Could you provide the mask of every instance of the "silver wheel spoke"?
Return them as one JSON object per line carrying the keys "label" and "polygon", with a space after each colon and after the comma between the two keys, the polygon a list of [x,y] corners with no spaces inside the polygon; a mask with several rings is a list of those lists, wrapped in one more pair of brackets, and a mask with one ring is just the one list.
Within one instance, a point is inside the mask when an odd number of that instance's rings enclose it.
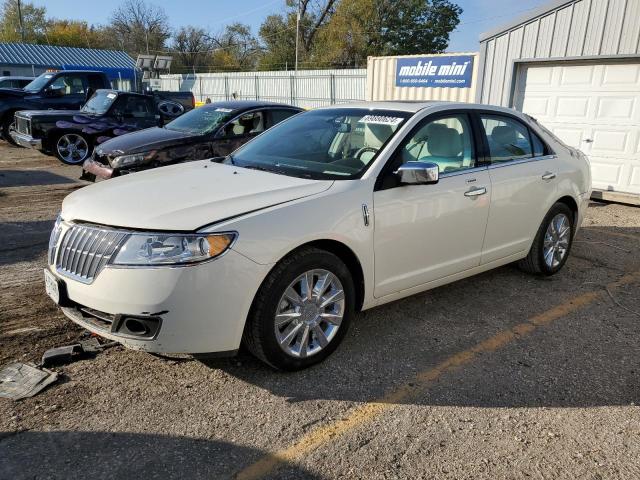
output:
{"label": "silver wheel spoke", "polygon": [[332,313],[328,313],[327,312],[320,314],[321,319],[322,319],[334,325],[340,325],[342,319],[342,315]]}
{"label": "silver wheel spoke", "polygon": [[303,301],[299,294],[290,286],[291,287],[288,287],[284,295],[285,298],[291,303],[295,306],[301,306],[303,305]]}
{"label": "silver wheel spoke", "polygon": [[303,299],[308,300],[312,300],[313,290],[313,272],[306,272],[301,278],[301,295]]}
{"label": "silver wheel spoke", "polygon": [[323,298],[321,304],[320,303],[320,308],[325,308],[333,303],[335,303],[344,299],[344,292],[341,290],[337,290],[334,292],[329,296],[325,298]]}
{"label": "silver wheel spoke", "polygon": [[300,351],[299,355],[303,358],[307,356],[308,350],[307,346],[308,347],[310,328],[308,325],[305,325],[302,334],[300,342]]}
{"label": "silver wheel spoke", "polygon": [[313,330],[314,336],[319,343],[322,348],[326,347],[329,343],[327,338],[324,332],[320,326],[316,324],[313,328]]}
{"label": "silver wheel spoke", "polygon": [[281,327],[294,320],[300,318],[301,314],[298,312],[291,312],[287,313],[281,313],[275,316],[276,325],[277,327]]}
{"label": "silver wheel spoke", "polygon": [[286,335],[280,340],[280,344],[284,346],[289,346],[297,336],[304,324],[291,324],[285,331]]}

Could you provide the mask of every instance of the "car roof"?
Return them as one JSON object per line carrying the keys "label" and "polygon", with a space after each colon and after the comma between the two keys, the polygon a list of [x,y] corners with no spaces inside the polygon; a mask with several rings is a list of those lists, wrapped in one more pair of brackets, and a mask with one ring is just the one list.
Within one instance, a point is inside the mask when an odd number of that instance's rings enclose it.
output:
{"label": "car roof", "polygon": [[355,102],[329,106],[324,108],[360,108],[376,110],[390,110],[414,113],[422,110],[439,106],[446,106],[452,109],[466,108],[467,109],[478,109],[500,111],[511,113],[519,113],[514,110],[509,108],[483,104],[445,101],[385,101]]}
{"label": "car roof", "polygon": [[264,107],[283,107],[301,110],[301,108],[292,105],[281,103],[265,101],[245,100],[230,100],[232,101],[211,102],[213,103],[203,105],[198,108],[203,108],[207,109],[212,108],[225,108],[235,110],[247,110]]}
{"label": "car roof", "polygon": [[25,80],[32,80],[36,77],[22,76],[0,76],[0,80],[10,79]]}

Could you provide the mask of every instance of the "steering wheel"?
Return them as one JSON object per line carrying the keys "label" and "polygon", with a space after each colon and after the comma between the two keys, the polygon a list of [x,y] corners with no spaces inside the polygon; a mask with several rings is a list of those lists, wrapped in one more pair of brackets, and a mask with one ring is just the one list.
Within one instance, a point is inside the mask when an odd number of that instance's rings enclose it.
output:
{"label": "steering wheel", "polygon": [[360,157],[363,153],[368,152],[376,153],[378,152],[378,148],[367,146],[365,146],[361,148],[355,153],[354,158],[360,160]]}

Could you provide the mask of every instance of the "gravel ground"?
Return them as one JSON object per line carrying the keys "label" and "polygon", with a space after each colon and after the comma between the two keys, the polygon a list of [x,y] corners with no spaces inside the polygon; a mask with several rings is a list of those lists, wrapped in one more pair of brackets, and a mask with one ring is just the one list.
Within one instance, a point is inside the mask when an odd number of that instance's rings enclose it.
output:
{"label": "gravel ground", "polygon": [[[341,348],[323,364],[306,371],[289,374],[274,372],[243,352],[237,358],[203,362],[188,358],[168,359],[115,347],[96,356],[57,369],[61,380],[35,397],[17,402],[0,399],[0,479],[68,478],[82,474],[98,478],[397,478],[493,479],[498,478],[571,479],[640,478],[640,217],[640,208],[593,202],[564,271],[550,279],[530,277],[509,266],[360,314]],[[83,333],[67,320],[45,295],[41,279],[49,231],[64,195],[81,186],[79,167],[68,167],[35,152],[0,145],[0,366],[13,360],[37,362],[46,348],[70,343]]]}

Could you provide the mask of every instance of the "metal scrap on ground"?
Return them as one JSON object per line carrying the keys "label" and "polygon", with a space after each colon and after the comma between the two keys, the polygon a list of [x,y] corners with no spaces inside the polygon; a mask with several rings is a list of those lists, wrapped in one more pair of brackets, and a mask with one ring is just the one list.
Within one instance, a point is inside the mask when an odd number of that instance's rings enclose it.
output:
{"label": "metal scrap on ground", "polygon": [[0,372],[0,397],[3,397],[15,400],[32,397],[57,380],[58,374],[47,369],[40,369],[31,364],[26,364],[18,362],[7,365]]}

